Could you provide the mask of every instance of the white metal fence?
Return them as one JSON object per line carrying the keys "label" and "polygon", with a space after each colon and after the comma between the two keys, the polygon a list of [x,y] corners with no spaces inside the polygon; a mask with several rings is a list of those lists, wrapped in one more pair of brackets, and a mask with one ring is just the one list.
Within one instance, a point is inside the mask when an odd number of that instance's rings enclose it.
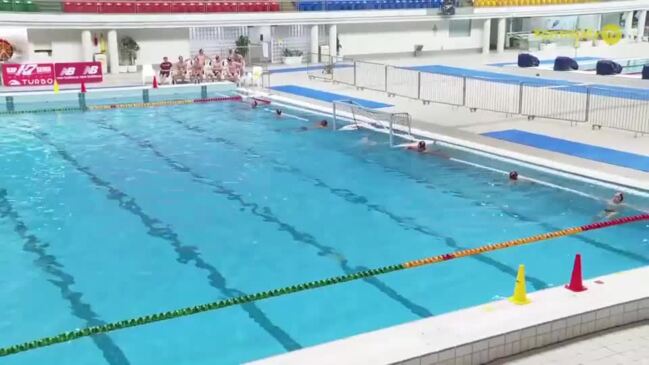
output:
{"label": "white metal fence", "polygon": [[452,75],[420,71],[372,62],[346,59],[339,59],[332,63],[327,55],[319,64],[319,68],[309,69],[309,77],[322,79],[354,86],[358,88],[385,92],[389,95],[421,100],[426,103],[438,103],[465,107],[475,110],[483,110],[534,117],[563,120],[573,123],[590,123],[594,126],[605,127],[630,131],[642,134],[649,133],[649,90],[639,89],[552,83],[542,80],[531,82]]}

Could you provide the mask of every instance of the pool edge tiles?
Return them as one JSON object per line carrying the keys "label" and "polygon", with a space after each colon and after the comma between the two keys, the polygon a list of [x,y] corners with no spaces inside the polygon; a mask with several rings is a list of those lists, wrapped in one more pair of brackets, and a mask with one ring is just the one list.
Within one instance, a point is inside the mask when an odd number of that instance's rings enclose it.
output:
{"label": "pool edge tiles", "polygon": [[586,159],[645,172],[649,172],[649,156],[642,155],[584,143],[514,129],[503,130],[483,133],[482,135],[493,138],[549,151]]}
{"label": "pool edge tiles", "polygon": [[[513,304],[507,300],[493,302],[350,337],[288,353],[247,363],[249,365],[295,365],[299,364],[322,365],[335,363],[339,365],[384,364],[407,363],[420,364],[455,363],[455,359],[469,363],[484,363],[610,328],[649,319],[649,286],[643,284],[649,280],[649,266],[599,277],[584,282],[588,290],[578,293],[571,292],[561,286],[534,292],[528,295],[532,303],[522,306]],[[568,280],[570,268],[566,268],[566,280]]]}
{"label": "pool edge tiles", "polygon": [[273,90],[308,98],[321,101],[330,102],[345,100],[350,100],[364,107],[374,109],[392,107],[393,105],[360,98],[352,97],[344,95],[310,88],[294,85],[281,85],[272,87],[270,88]]}

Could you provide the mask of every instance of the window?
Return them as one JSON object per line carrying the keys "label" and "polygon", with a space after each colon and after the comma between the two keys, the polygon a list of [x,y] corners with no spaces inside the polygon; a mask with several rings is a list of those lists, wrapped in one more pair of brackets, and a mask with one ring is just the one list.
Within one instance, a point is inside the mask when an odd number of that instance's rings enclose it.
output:
{"label": "window", "polygon": [[471,20],[449,20],[449,37],[453,38],[454,37],[469,37],[471,34],[471,29],[472,25]]}

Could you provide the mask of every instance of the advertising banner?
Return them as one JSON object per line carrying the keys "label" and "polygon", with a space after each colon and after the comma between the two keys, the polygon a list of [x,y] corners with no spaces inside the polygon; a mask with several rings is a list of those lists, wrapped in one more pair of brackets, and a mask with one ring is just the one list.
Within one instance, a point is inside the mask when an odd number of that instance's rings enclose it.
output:
{"label": "advertising banner", "polygon": [[34,86],[53,85],[55,76],[53,63],[28,63],[24,64],[2,64],[2,78],[4,86]]}
{"label": "advertising banner", "polygon": [[59,84],[69,84],[85,82],[86,83],[102,82],[103,78],[102,68],[100,62],[68,62],[64,63],[58,63],[54,64],[56,79]]}

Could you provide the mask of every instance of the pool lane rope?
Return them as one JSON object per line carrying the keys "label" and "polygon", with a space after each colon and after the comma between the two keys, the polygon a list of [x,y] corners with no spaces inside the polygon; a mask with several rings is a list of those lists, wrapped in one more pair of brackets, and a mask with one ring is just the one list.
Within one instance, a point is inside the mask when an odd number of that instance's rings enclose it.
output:
{"label": "pool lane rope", "polygon": [[238,95],[236,96],[230,96],[207,98],[192,99],[190,100],[183,99],[179,100],[168,100],[153,102],[124,103],[117,104],[97,105],[89,105],[88,110],[106,110],[115,109],[136,108],[140,108],[162,106],[182,105],[191,104],[195,104],[226,101],[241,101],[242,97]]}
{"label": "pool lane rope", "polygon": [[[229,96],[208,98],[190,99],[168,100],[153,102],[126,103],[95,105],[88,105],[86,110],[106,110],[132,108],[140,108],[177,105],[196,104],[227,101],[242,101],[242,97],[239,95],[234,96]],[[84,111],[84,109],[77,107],[65,107],[61,108],[48,108],[28,110],[8,111],[4,111],[0,112],[0,115],[12,115],[34,113],[45,113],[79,111]]]}
{"label": "pool lane rope", "polygon": [[134,318],[70,331],[11,346],[0,348],[0,357],[19,353],[94,335],[113,331],[206,312],[228,307],[323,287],[362,279],[384,274],[481,254],[555,238],[578,234],[582,232],[641,221],[649,219],[649,214],[643,214],[594,223],[514,240],[472,248],[387,266],[361,271],[356,273],[333,277],[236,297],[199,305]]}

